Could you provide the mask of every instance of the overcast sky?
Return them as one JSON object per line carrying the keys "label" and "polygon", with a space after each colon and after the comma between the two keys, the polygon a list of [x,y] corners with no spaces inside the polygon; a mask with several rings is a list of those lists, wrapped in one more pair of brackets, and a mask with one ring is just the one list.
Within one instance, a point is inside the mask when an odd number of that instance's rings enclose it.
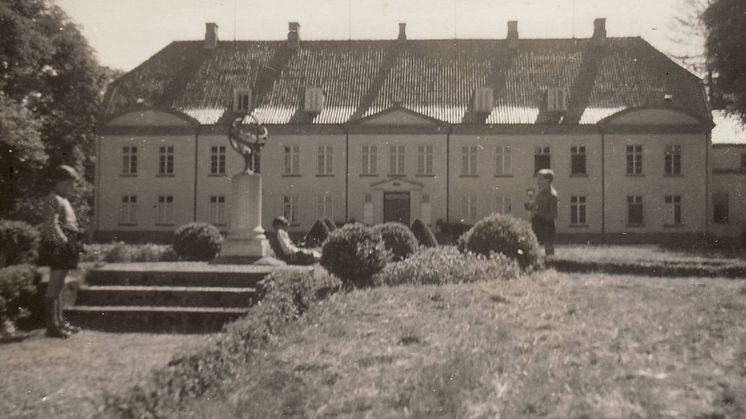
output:
{"label": "overcast sky", "polygon": [[409,39],[436,38],[504,38],[507,20],[518,20],[521,38],[562,38],[591,36],[594,17],[606,17],[608,36],[641,36],[664,52],[673,53],[697,49],[698,45],[681,45],[670,40],[678,35],[672,30],[672,21],[683,1],[676,0],[261,0],[56,0],[58,4],[78,23],[103,64],[128,71],[174,40],[199,39],[204,38],[204,22],[218,22],[220,40],[240,39],[283,39],[287,35],[287,21],[300,21],[301,39],[379,39],[394,39],[398,32],[398,22],[406,22]]}

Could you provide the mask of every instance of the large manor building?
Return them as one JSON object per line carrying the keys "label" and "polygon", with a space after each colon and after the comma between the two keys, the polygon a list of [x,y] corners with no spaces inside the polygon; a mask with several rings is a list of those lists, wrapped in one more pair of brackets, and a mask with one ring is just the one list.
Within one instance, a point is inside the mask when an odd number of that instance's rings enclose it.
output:
{"label": "large manor building", "polygon": [[269,138],[260,159],[263,182],[263,224],[266,229],[276,215],[285,214],[296,233],[307,231],[315,220],[328,217],[338,223],[399,221],[409,224],[417,218],[434,227],[446,223],[472,223],[495,211],[528,219],[523,203],[539,169],[552,168],[560,198],[557,228],[561,240],[632,241],[687,240],[701,234],[738,235],[744,230],[746,147],[737,140],[713,145],[713,118],[702,81],[638,37],[607,38],[604,19],[596,19],[591,39],[521,39],[516,22],[509,22],[506,39],[409,40],[403,23],[395,40],[301,41],[298,23],[291,23],[286,41],[220,41],[216,24],[207,23],[205,40],[173,42],[112,84],[107,93],[103,111],[107,115],[97,147],[95,228],[100,239],[147,240],[166,239],[179,224],[204,220],[226,230],[230,203],[230,177],[243,169],[243,159],[227,143],[228,126],[237,115],[252,114],[268,128]]}

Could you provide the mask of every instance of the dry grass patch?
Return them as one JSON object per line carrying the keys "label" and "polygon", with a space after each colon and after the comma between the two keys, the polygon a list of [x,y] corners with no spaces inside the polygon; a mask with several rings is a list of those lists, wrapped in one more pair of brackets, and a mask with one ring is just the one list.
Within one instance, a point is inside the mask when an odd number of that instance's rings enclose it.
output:
{"label": "dry grass patch", "polygon": [[746,417],[746,285],[739,281],[688,279],[659,279],[617,276],[567,275],[550,271],[514,281],[477,283],[466,285],[380,288],[335,295],[310,310],[275,343],[258,349],[250,362],[213,397],[192,401],[173,415],[192,417],[419,417],[436,418],[481,417],[617,418],[640,417],[673,418]]}
{"label": "dry grass patch", "polygon": [[41,333],[22,342],[0,345],[0,418],[88,418],[97,414],[103,407],[104,392],[114,392],[118,393],[149,376],[154,369],[164,364],[176,354],[194,350],[209,341],[209,335],[176,335],[122,334],[85,331],[67,340],[45,338]]}

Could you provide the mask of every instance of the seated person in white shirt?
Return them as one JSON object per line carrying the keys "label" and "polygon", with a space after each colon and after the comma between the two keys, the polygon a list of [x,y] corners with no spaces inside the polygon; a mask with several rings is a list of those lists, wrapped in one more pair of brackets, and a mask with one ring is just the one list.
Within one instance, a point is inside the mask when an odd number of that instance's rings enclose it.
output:
{"label": "seated person in white shirt", "polygon": [[293,264],[311,264],[316,263],[320,260],[321,256],[319,252],[312,250],[299,248],[291,239],[287,231],[290,222],[283,216],[279,216],[274,219],[272,224],[273,229],[276,233],[279,249],[283,254],[281,258]]}

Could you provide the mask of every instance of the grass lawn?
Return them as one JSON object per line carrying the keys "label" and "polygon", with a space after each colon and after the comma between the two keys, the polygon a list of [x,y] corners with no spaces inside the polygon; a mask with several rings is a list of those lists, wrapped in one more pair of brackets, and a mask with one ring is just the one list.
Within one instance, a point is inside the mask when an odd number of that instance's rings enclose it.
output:
{"label": "grass lawn", "polygon": [[606,260],[628,262],[652,262],[675,263],[680,262],[710,264],[746,262],[746,249],[722,249],[724,250],[696,248],[687,249],[683,248],[668,248],[657,245],[591,245],[558,245],[556,251],[557,257],[578,260]]}
{"label": "grass lawn", "polygon": [[615,274],[629,274],[655,276],[717,277],[746,278],[746,251],[742,249],[716,250],[698,249],[671,249],[654,245],[618,246],[599,246],[563,245],[558,247],[552,265],[558,270],[566,272],[601,272]]}
{"label": "grass lawn", "polygon": [[203,335],[173,335],[117,334],[84,331],[68,340],[47,339],[40,330],[36,335],[21,342],[0,344],[0,418],[87,418],[93,416],[103,405],[104,392],[118,392],[131,386],[148,375],[152,369],[163,365],[177,353],[194,349],[208,339]]}
{"label": "grass lawn", "polygon": [[486,282],[454,286],[386,287],[335,295],[309,311],[275,342],[262,349],[218,394],[183,405],[178,417],[404,417],[437,418],[477,417],[490,418],[746,418],[746,283],[732,280],[567,274],[550,271],[508,282]]}

